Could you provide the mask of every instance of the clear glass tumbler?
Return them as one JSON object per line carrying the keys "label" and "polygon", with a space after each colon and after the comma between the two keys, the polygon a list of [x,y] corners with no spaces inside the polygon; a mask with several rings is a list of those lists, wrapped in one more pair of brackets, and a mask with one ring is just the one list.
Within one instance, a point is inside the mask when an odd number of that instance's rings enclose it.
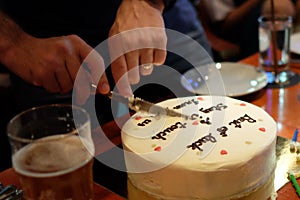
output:
{"label": "clear glass tumbler", "polygon": [[260,54],[259,59],[260,68],[266,72],[268,79],[268,83],[275,84],[283,84],[288,83],[291,78],[295,75],[289,68],[290,56],[290,39],[292,24],[292,16],[283,16],[275,15],[273,18],[270,14],[266,16],[261,16],[258,18],[259,26],[259,50]]}
{"label": "clear glass tumbler", "polygon": [[90,119],[88,113],[80,107],[54,104],[34,108],[24,111],[13,118],[9,123],[7,128],[7,132],[12,149],[12,157],[13,167],[18,175],[23,191],[24,189],[25,199],[30,200],[42,199],[45,200],[52,200],[73,199],[71,200],[93,199],[94,194],[93,189],[93,184],[92,167],[93,163],[94,147],[91,135]]}

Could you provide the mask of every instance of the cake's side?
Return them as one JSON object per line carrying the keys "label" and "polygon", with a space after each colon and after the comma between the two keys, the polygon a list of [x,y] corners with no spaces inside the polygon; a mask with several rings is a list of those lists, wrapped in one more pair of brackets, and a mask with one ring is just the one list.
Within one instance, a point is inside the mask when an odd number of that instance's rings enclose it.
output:
{"label": "cake's side", "polygon": [[[234,197],[246,196],[265,183],[274,172],[276,160],[275,154],[276,136],[276,125],[273,119],[263,110],[251,104],[225,97],[209,96],[188,97],[170,100],[160,103],[164,106],[171,108],[190,116],[189,120],[173,117],[166,117],[156,118],[138,113],[133,116],[125,125],[122,130],[122,140],[125,151],[125,159],[129,172],[129,179],[136,188],[156,196],[169,197],[164,199],[224,199]],[[134,158],[130,152],[134,152]]]}
{"label": "cake's side", "polygon": [[[202,199],[216,200],[233,199],[238,199],[242,197],[247,196],[254,192],[258,188],[265,184],[274,173],[274,166],[271,152],[275,149],[270,145],[270,150],[265,152],[239,167],[233,168],[227,170],[213,171],[208,172],[206,171],[196,171],[192,169],[178,167],[174,164],[166,167],[162,169],[147,173],[129,173],[128,177],[134,186],[142,191],[145,191],[153,196],[160,197],[157,199]],[[266,199],[270,196],[265,196],[257,199]]]}
{"label": "cake's side", "polygon": [[[256,188],[256,190],[243,197],[236,197],[230,200],[271,200],[276,199],[277,195],[274,191],[274,173],[264,184],[259,187]],[[147,191],[141,191],[143,190],[137,188],[132,184],[130,179],[128,179],[127,182],[128,187],[128,191],[127,198],[130,200],[178,200],[182,200],[182,198],[170,198],[166,196],[164,197],[160,196],[156,196],[152,194],[151,194]],[[194,199],[200,200],[202,199],[196,198],[191,198]],[[270,199],[270,195],[271,193],[271,197]],[[218,200],[220,200],[219,197]]]}

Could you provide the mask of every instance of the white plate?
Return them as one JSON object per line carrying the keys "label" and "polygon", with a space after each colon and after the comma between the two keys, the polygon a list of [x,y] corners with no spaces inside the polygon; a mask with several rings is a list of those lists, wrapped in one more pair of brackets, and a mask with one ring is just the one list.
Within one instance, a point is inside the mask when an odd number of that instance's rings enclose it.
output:
{"label": "white plate", "polygon": [[233,97],[241,96],[249,94],[257,91],[263,88],[267,85],[267,78],[266,74],[262,71],[258,71],[254,66],[240,63],[226,62],[219,63],[213,64],[198,67],[191,69],[182,75],[181,79],[181,83],[184,88],[191,92],[195,94],[222,95]]}
{"label": "white plate", "polygon": [[290,47],[290,51],[297,54],[300,54],[300,33],[296,33],[291,35]]}

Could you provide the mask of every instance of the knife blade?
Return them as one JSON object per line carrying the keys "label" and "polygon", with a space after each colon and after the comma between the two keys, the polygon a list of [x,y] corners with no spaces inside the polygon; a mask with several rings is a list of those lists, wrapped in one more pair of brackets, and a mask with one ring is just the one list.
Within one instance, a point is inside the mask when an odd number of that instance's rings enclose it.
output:
{"label": "knife blade", "polygon": [[181,117],[187,119],[189,119],[189,116],[187,115],[182,114],[178,112],[168,108],[165,108],[156,104],[150,102],[142,99],[141,98],[132,96],[133,97],[125,97],[115,92],[111,91],[107,96],[111,99],[115,101],[120,102],[126,105],[132,110],[137,112],[139,111],[146,112],[156,115],[154,116],[168,115],[166,116],[177,117]]}

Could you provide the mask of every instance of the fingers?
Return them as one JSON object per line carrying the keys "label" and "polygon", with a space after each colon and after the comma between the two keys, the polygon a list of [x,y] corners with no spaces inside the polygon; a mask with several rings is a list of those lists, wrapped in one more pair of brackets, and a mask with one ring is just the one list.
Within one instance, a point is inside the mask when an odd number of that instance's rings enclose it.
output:
{"label": "fingers", "polygon": [[126,61],[127,62],[122,65],[127,65],[128,75],[128,79],[131,84],[137,84],[140,80],[139,72],[138,68],[139,62],[139,52],[137,51],[132,51],[125,54]]}
{"label": "fingers", "polygon": [[144,49],[140,50],[140,65],[141,65],[140,69],[140,73],[145,76],[151,74],[153,70],[153,49]]}
{"label": "fingers", "polygon": [[143,48],[145,49],[140,49],[126,53],[113,61],[111,65],[112,65],[112,73],[118,89],[121,95],[128,96],[132,95],[132,91],[130,85],[133,84],[137,84],[140,80],[140,74],[146,76],[151,74],[155,65],[160,65],[164,63],[166,56],[166,51],[157,49],[147,48]]}
{"label": "fingers", "polygon": [[44,78],[42,84],[46,89],[48,91],[52,93],[59,93],[60,91],[60,86],[56,78],[54,73],[52,74],[48,74],[50,75],[44,76]]}
{"label": "fingers", "polygon": [[110,90],[109,84],[105,73],[105,65],[103,59],[99,53],[95,50],[88,46],[85,47],[87,48],[82,48],[80,52],[80,54],[81,58],[85,58],[84,59],[83,65],[84,63],[87,68],[87,72],[88,70],[90,73],[90,83],[96,84],[98,87],[97,86],[97,91],[102,94],[107,94]]}
{"label": "fingers", "polygon": [[[97,92],[104,94],[107,94],[110,90],[109,86],[108,81],[105,74],[105,66],[102,57],[96,51],[77,36],[72,35],[67,37],[68,39],[65,45],[70,47],[66,54],[66,62],[65,60],[67,70],[66,70],[69,75],[69,80],[63,80],[63,75],[58,76],[59,84],[67,87],[70,82],[74,83],[74,86],[76,101],[79,104],[84,104],[91,94],[95,94]],[[92,84],[95,87],[91,87]],[[63,74],[66,76],[66,73]]]}
{"label": "fingers", "polygon": [[[47,65],[41,65],[41,67],[40,68],[36,68],[32,70],[31,71],[31,78],[30,82],[37,86],[44,87],[48,92],[53,93],[60,93],[61,89],[54,70],[47,70]],[[60,65],[56,64],[52,64],[56,67],[60,67]]]}
{"label": "fingers", "polygon": [[112,62],[111,65],[112,66],[111,68],[114,80],[115,80],[116,86],[120,94],[124,96],[132,96],[132,94],[133,94],[130,86],[129,77],[127,73],[127,65],[126,61],[125,56],[122,56]]}
{"label": "fingers", "polygon": [[62,65],[58,65],[54,72],[48,71],[43,71],[39,73],[39,81],[35,80],[34,82],[36,86],[43,86],[48,92],[53,93],[66,93],[73,89],[73,81],[67,68],[63,63]]}
{"label": "fingers", "polygon": [[107,94],[110,90],[109,84],[105,73],[105,65],[103,59],[97,51],[93,50],[92,50],[88,56],[86,57],[85,62],[87,62],[87,65],[91,73],[90,73],[94,83],[98,85],[97,91],[102,94]]}
{"label": "fingers", "polygon": [[111,36],[108,41],[110,55],[112,62],[112,73],[118,89],[121,94],[132,94],[131,89],[129,90],[131,84],[137,84],[140,80],[140,75],[145,76],[150,75],[153,71],[153,66],[163,64],[166,58],[166,40],[167,42],[166,34],[164,29],[156,28],[144,28],[132,29],[124,31],[120,31],[120,27],[115,23],[111,29],[109,35]]}
{"label": "fingers", "polygon": [[66,66],[60,68],[55,72],[55,76],[60,88],[60,92],[62,93],[66,93],[70,91],[73,87],[73,81],[71,75],[68,70]]}
{"label": "fingers", "polygon": [[165,62],[167,54],[166,50],[157,49],[156,48],[154,52],[154,56],[153,63],[156,65],[161,65]]}
{"label": "fingers", "polygon": [[[75,96],[75,100],[79,105],[83,105],[91,94],[91,90],[94,88],[91,88],[91,78],[88,73],[82,66],[79,70],[74,83]],[[95,94],[94,91],[93,94]]]}
{"label": "fingers", "polygon": [[97,58],[97,59],[92,55],[88,55],[82,64],[77,73],[74,85],[76,97],[76,102],[80,105],[84,104],[86,101],[90,96],[91,95],[95,95],[97,91],[98,92],[102,94],[107,94],[110,90],[107,78],[104,72],[104,64]]}

